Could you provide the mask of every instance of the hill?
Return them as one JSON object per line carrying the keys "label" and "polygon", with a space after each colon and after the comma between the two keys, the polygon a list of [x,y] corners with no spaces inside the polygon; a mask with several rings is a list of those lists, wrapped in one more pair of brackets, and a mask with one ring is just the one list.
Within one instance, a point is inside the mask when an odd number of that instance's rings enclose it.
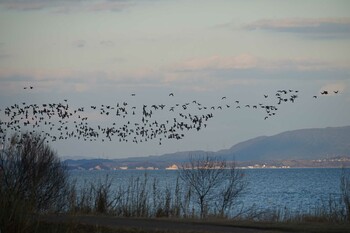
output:
{"label": "hill", "polygon": [[[207,154],[223,157],[229,160],[234,159],[245,166],[249,165],[250,160],[252,165],[257,163],[264,164],[277,164],[271,161],[290,161],[278,164],[294,164],[295,167],[301,166],[314,167],[315,161],[322,159],[337,158],[341,158],[350,156],[350,126],[344,127],[331,127],[325,128],[303,129],[284,132],[271,136],[261,136],[237,144],[228,149],[215,152],[199,151],[190,151],[173,153],[157,156],[137,157],[121,159],[108,160],[94,159],[72,160],[66,160],[69,167],[75,169],[107,169],[125,167],[136,169],[134,168],[164,168],[172,164],[179,164],[188,161],[189,155],[193,156]],[[328,160],[323,164],[329,164]],[[289,162],[293,160],[300,162]],[[337,160],[342,161],[342,159]]]}
{"label": "hill", "polygon": [[324,128],[304,129],[284,132],[276,135],[259,137],[236,144],[229,149],[216,152],[216,154],[225,156],[230,155],[234,155],[237,161],[266,160],[282,160],[301,159],[308,160],[340,156],[350,156],[350,126],[346,126],[344,127],[332,127]]}

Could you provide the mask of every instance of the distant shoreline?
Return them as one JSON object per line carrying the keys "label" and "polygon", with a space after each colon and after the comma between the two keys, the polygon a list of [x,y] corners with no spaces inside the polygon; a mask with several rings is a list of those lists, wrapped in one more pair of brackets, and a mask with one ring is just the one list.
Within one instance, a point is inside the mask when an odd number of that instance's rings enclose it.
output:
{"label": "distant shoreline", "polygon": [[[140,161],[120,160],[96,159],[70,160],[64,160],[69,170],[138,170],[142,171],[155,170],[178,170],[184,162],[176,162],[169,159],[169,161],[148,161],[146,156],[145,159]],[[305,168],[335,168],[350,167],[350,157],[346,156],[335,157],[309,160],[281,160],[259,161],[227,161],[230,162],[235,163],[236,168],[241,169],[282,169]]]}

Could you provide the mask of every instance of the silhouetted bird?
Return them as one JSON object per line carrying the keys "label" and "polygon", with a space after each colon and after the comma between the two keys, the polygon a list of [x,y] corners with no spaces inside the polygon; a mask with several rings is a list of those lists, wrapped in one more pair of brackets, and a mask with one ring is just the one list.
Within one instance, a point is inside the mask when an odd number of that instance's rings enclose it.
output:
{"label": "silhouetted bird", "polygon": [[[97,105],[90,105],[90,111],[95,110],[107,117],[117,117],[123,121],[113,121],[107,125],[91,125],[84,113],[86,108],[83,107],[73,108],[67,104],[68,100],[64,98],[64,103],[54,103],[26,104],[25,102],[2,108],[5,118],[0,120],[0,139],[5,137],[7,130],[14,131],[19,133],[28,129],[28,136],[38,132],[45,133],[45,137],[50,141],[66,140],[70,138],[74,138],[86,141],[95,141],[99,139],[102,141],[111,141],[113,136],[117,138],[120,142],[128,142],[139,143],[157,139],[160,145],[161,138],[180,140],[185,136],[184,131],[188,131],[192,130],[199,131],[207,126],[207,121],[213,117],[215,112],[219,110],[223,111],[233,106],[228,104],[206,106],[201,104],[196,100],[185,103],[177,103],[173,106],[166,108],[167,104],[151,104],[149,109],[147,105],[143,104],[142,111],[126,102],[117,102],[115,106],[103,104],[97,109]],[[239,106],[240,101],[237,100],[234,102],[237,109],[245,107],[251,107],[256,109],[260,106],[266,113],[265,120],[275,115],[277,110],[276,106],[257,103],[250,105],[243,105]],[[276,96],[279,104],[290,102],[294,102],[297,97],[296,90],[278,90]],[[162,122],[157,115],[155,120],[154,115],[163,110],[168,110],[169,116]],[[329,91],[322,91],[321,95],[328,95]],[[23,89],[34,89],[30,85]],[[211,113],[206,112],[207,109],[212,109]],[[220,98],[226,100],[226,95]],[[197,116],[196,111],[202,111]],[[171,92],[168,96],[175,96]],[[135,92],[130,94],[135,97]],[[334,94],[339,92],[335,89]],[[264,95],[265,99],[269,95]],[[139,119],[136,114],[140,114]],[[130,117],[131,114],[136,117]],[[318,98],[315,94],[314,98]]]}

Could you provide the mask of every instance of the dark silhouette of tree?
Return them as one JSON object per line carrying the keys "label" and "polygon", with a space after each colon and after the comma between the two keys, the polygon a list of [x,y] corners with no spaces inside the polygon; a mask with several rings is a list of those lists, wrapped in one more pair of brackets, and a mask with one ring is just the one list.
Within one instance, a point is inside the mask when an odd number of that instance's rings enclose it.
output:
{"label": "dark silhouette of tree", "polygon": [[350,222],[350,176],[346,169],[344,168],[342,169],[341,182],[341,190],[342,200],[344,204],[345,208],[345,215],[346,221]]}
{"label": "dark silhouette of tree", "polygon": [[244,178],[244,174],[242,170],[236,169],[236,164],[233,162],[229,164],[228,163],[225,171],[226,175],[225,180],[221,186],[215,205],[218,211],[219,217],[227,217],[227,213],[232,209],[239,196],[243,194],[247,186],[247,182]]}
{"label": "dark silhouette of tree", "polygon": [[189,186],[193,193],[194,200],[199,206],[200,218],[205,218],[208,212],[208,208],[215,207],[222,217],[231,209],[233,204],[236,199],[242,192],[246,186],[246,184],[243,179],[243,175],[242,171],[237,170],[234,163],[230,165],[224,160],[207,154],[204,156],[197,156],[195,157],[191,156],[189,162],[182,165],[179,174],[184,183]]}
{"label": "dark silhouette of tree", "polygon": [[12,136],[10,141],[4,145],[0,152],[0,216],[1,226],[5,229],[1,229],[2,232],[25,232],[32,221],[30,220],[30,216],[34,214],[55,211],[62,204],[67,185],[67,172],[66,167],[62,164],[54,151],[45,143],[45,139],[37,135],[24,134]]}

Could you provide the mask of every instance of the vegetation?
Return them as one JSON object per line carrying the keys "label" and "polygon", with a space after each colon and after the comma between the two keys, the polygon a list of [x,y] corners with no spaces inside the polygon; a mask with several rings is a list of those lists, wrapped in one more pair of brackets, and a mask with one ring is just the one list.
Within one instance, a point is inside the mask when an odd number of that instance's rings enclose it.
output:
{"label": "vegetation", "polygon": [[[240,211],[235,204],[239,196],[243,194],[247,185],[243,172],[235,168],[235,164],[227,162],[219,158],[207,155],[202,157],[191,157],[188,163],[182,166],[175,184],[167,185],[156,179],[151,179],[146,175],[139,177],[131,177],[126,185],[112,186],[114,181],[108,176],[103,180],[95,183],[86,183],[81,186],[74,182],[68,182],[68,175],[66,167],[61,163],[56,154],[39,135],[14,135],[0,152],[0,232],[18,233],[25,232],[80,232],[84,229],[89,232],[118,232],[103,228],[87,226],[76,228],[79,224],[65,224],[47,223],[39,220],[39,216],[43,216],[53,213],[57,213],[74,216],[79,215],[105,215],[123,217],[152,218],[169,218],[181,221],[197,221],[204,220],[222,224],[249,226],[268,223],[273,224],[286,224],[290,226],[296,223],[313,223],[318,224],[335,223],[350,223],[350,176],[344,168],[341,178],[341,197],[332,196],[315,210],[309,213],[291,214],[287,210],[259,211],[253,208],[244,212]],[[129,231],[125,232],[142,232],[142,231]],[[349,224],[344,226],[348,230]]]}
{"label": "vegetation", "polygon": [[343,215],[349,223],[350,221],[350,175],[345,172],[347,171],[343,168],[342,172],[341,181],[341,187],[340,187],[342,195],[342,201],[345,208],[345,213],[343,213]]}
{"label": "vegetation", "polygon": [[229,166],[226,161],[219,158],[207,155],[203,157],[191,157],[189,162],[183,165],[180,170],[180,178],[192,193],[194,201],[199,205],[200,212],[199,216],[203,219],[209,215],[211,206],[214,208],[214,213],[222,217],[228,216],[228,212],[232,209],[234,202],[237,198],[244,190],[246,186],[246,182],[244,180],[243,172],[235,168],[234,163]]}
{"label": "vegetation", "polygon": [[66,170],[54,152],[44,141],[44,139],[37,135],[30,135],[14,135],[11,139],[0,152],[0,228],[1,232],[27,232],[33,223],[32,219],[34,215],[48,212],[59,211],[63,208],[63,200],[66,194],[67,180],[67,174]]}
{"label": "vegetation", "polygon": [[235,168],[234,164],[229,164],[225,161],[217,158],[207,156],[205,157],[191,158],[190,163],[183,166],[176,181],[176,185],[160,185],[157,179],[150,180],[146,174],[142,177],[131,177],[126,187],[121,185],[115,190],[111,189],[113,181],[107,176],[104,181],[100,181],[96,184],[85,185],[79,190],[77,186],[73,185],[70,190],[69,211],[76,214],[80,213],[87,214],[96,213],[127,217],[148,217],[205,218],[209,216],[216,216],[221,218],[228,217],[234,206],[236,199],[243,192],[246,185],[242,171]]}

